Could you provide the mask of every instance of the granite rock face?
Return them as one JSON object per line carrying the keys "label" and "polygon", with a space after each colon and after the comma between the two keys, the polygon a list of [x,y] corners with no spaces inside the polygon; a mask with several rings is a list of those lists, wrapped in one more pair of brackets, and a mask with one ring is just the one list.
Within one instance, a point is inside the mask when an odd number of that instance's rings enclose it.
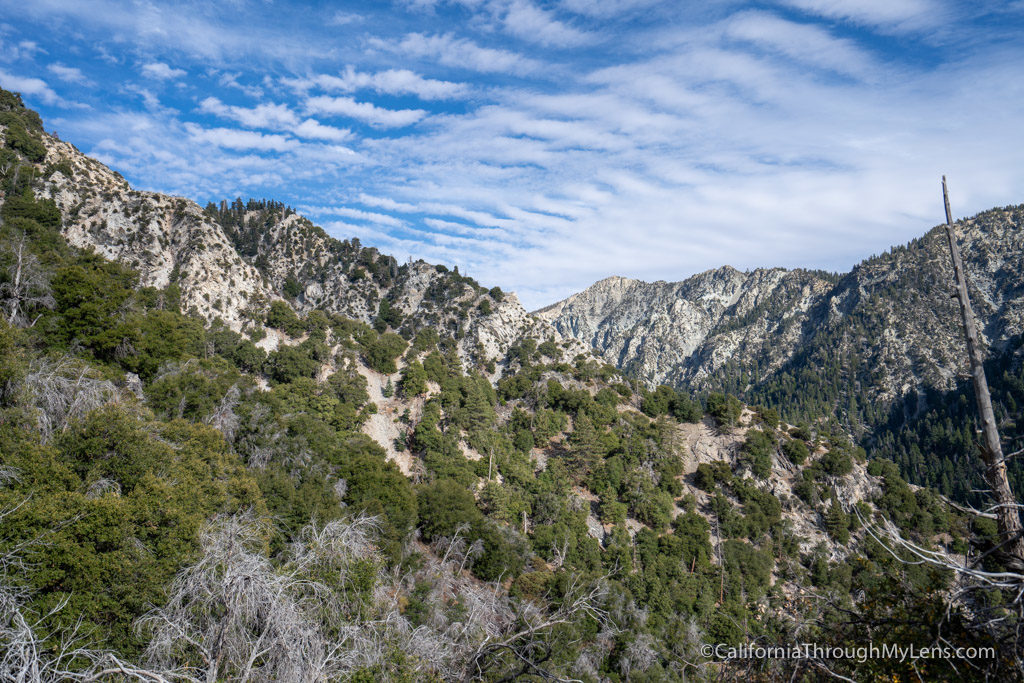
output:
{"label": "granite rock face", "polygon": [[[756,389],[786,373],[795,377],[805,371],[832,376],[846,389],[868,399],[887,401],[924,389],[951,390],[966,361],[956,300],[951,298],[952,273],[944,228],[937,227],[918,239],[863,262],[842,275],[800,270],[761,269],[743,273],[726,266],[677,282],[644,282],[618,277],[604,279],[581,292],[536,313],[562,333],[584,342],[603,358],[652,385],[665,383],[697,390],[724,388],[742,391]],[[1024,310],[1024,205],[991,210],[958,222],[956,228],[970,278],[974,306],[989,354],[1020,353]]]}
{"label": "granite rock face", "polygon": [[65,238],[72,244],[125,264],[140,272],[141,285],[162,288],[174,283],[181,292],[181,307],[210,321],[220,319],[235,331],[246,331],[261,322],[271,301],[283,298],[300,313],[317,308],[371,324],[380,314],[383,300],[399,315],[393,326],[411,332],[429,326],[456,340],[459,354],[467,363],[482,364],[503,358],[511,346],[525,337],[556,340],[568,360],[590,350],[587,346],[564,336],[525,310],[514,294],[488,290],[453,271],[421,261],[398,264],[396,259],[360,245],[358,240],[338,241],[307,220],[282,206],[223,205],[204,209],[188,199],[135,190],[117,173],[53,136],[43,135],[48,163],[59,169],[45,179],[40,195],[52,198],[62,212]]}

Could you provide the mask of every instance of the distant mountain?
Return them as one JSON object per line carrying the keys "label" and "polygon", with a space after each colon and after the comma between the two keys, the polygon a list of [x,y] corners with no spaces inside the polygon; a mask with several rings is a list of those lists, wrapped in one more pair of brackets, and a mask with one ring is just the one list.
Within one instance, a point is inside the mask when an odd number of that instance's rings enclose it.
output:
{"label": "distant mountain", "polygon": [[[0,661],[0,679],[99,679],[115,671],[140,679],[377,680],[659,680],[751,676],[745,664],[709,656],[709,646],[750,642],[786,646],[808,640],[850,646],[869,640],[933,646],[937,614],[954,646],[997,645],[1012,656],[977,663],[988,681],[1021,662],[1019,643],[1003,644],[972,613],[946,603],[945,584],[919,562],[898,563],[875,542],[884,519],[915,543],[949,552],[953,563],[994,555],[995,533],[951,510],[932,491],[908,485],[892,462],[868,459],[841,427],[806,409],[817,404],[858,413],[869,397],[900,396],[904,377],[939,386],[957,367],[952,305],[924,285],[944,275],[933,235],[838,278],[827,273],[720,269],[675,285],[611,279],[539,315],[528,315],[515,298],[439,265],[399,262],[353,240],[338,241],[276,201],[238,201],[202,208],[185,199],[134,190],[119,175],[50,135],[15,94],[0,90],[0,566],[0,639],[15,654]],[[1019,322],[1017,235],[1005,227],[1008,210],[993,221],[974,220],[970,263],[988,265],[981,278],[987,339],[1010,359]],[[590,355],[589,344],[648,380],[743,391],[807,413],[808,425],[786,423],[776,410],[722,396],[701,403],[663,386],[651,392]],[[848,679],[910,678],[914,662],[835,659],[826,670]],[[970,421],[962,411],[918,423],[929,440],[969,453]],[[821,677],[797,658],[756,663],[764,680]],[[930,454],[924,472],[971,472]],[[1024,377],[1003,373],[997,386],[1024,395]],[[1007,605],[1016,590],[999,594],[986,585],[986,601]],[[934,678],[963,677],[936,664],[925,672]],[[899,454],[918,445],[894,440],[882,444]]]}
{"label": "distant mountain", "polygon": [[650,283],[618,277],[605,278],[580,293],[537,312],[538,316],[551,322],[560,331],[587,343],[606,359],[652,385],[662,384],[701,387],[715,384],[713,377],[731,360],[740,358],[765,370],[776,369],[795,351],[802,338],[802,326],[813,303],[834,285],[825,274],[775,269],[743,273],[727,266],[675,283],[660,282]]}
{"label": "distant mountain", "polygon": [[[721,391],[735,394],[750,404],[772,405],[792,422],[832,416],[855,435],[871,456],[893,459],[910,480],[963,500],[975,500],[982,485],[976,451],[974,399],[966,375],[966,348],[952,285],[953,277],[944,229],[936,227],[920,238],[864,261],[843,276],[800,270],[768,269],[743,273],[727,267],[702,273],[677,284],[610,278],[536,313],[563,334],[575,337],[611,363],[652,386],[662,383],[693,392]],[[956,228],[969,276],[973,303],[980,325],[1000,429],[1010,451],[1024,446],[1024,421],[1019,419],[1019,406],[1024,404],[1024,351],[1024,205],[993,209],[957,223]],[[1024,491],[1024,466],[1011,462],[1011,479],[1017,491]]]}
{"label": "distant mountain", "polygon": [[[601,280],[587,289],[536,313],[561,332],[589,345],[605,359],[652,385],[664,383],[696,390],[728,390],[756,397],[798,400],[786,389],[799,377],[805,405],[808,391],[823,403],[815,407],[848,411],[850,399],[868,403],[888,402],[928,390],[952,390],[966,362],[956,301],[951,298],[952,273],[943,229],[935,228],[919,239],[869,259],[842,276],[806,270],[762,269],[744,273],[727,266],[699,274],[679,283],[645,282],[616,277]],[[984,340],[991,355],[1019,354],[1024,317],[1024,205],[990,210],[956,224]]]}

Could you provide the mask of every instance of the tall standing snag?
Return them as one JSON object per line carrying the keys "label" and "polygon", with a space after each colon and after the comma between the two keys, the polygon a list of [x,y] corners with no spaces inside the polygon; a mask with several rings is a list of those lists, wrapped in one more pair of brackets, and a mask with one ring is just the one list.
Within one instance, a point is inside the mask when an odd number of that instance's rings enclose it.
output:
{"label": "tall standing snag", "polygon": [[969,296],[964,266],[955,236],[945,176],[942,180],[947,232],[955,277],[956,293],[959,303],[966,339],[973,386],[981,420],[982,433],[981,456],[985,465],[984,478],[995,500],[994,510],[997,519],[1000,545],[999,555],[1009,564],[1018,569],[1024,568],[1024,535],[1018,511],[1018,505],[1008,482],[1006,466],[984,369],[976,322]]}

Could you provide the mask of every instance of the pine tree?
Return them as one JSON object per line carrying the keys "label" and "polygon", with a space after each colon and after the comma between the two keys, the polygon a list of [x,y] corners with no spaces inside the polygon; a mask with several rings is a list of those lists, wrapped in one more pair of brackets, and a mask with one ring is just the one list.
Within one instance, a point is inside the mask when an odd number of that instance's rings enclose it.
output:
{"label": "pine tree", "polygon": [[566,458],[566,464],[570,475],[577,481],[584,479],[595,468],[600,456],[600,446],[599,435],[590,418],[581,414],[576,420],[574,430],[569,439],[570,449]]}
{"label": "pine tree", "polygon": [[828,533],[835,541],[843,545],[847,544],[849,540],[849,518],[840,505],[833,490],[832,494],[830,506],[825,515],[825,526]]}

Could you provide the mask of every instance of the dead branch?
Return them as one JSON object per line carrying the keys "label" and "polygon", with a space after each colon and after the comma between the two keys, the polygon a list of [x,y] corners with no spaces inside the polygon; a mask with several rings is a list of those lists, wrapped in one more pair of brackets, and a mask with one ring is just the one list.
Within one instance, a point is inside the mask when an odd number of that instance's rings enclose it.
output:
{"label": "dead branch", "polygon": [[55,303],[51,291],[49,274],[44,270],[36,256],[29,250],[27,237],[22,232],[12,240],[0,246],[0,255],[6,255],[10,262],[5,268],[6,279],[0,283],[0,298],[6,311],[7,323],[30,328],[38,318],[38,316],[29,324],[27,316],[32,309],[41,308],[53,309]]}
{"label": "dead branch", "polygon": [[72,421],[80,419],[96,408],[120,400],[120,391],[111,381],[91,377],[89,368],[69,357],[64,357],[56,360],[45,358],[32,361],[23,383],[28,392],[31,403],[36,409],[37,426],[43,442],[47,442],[55,434],[65,431]]}

